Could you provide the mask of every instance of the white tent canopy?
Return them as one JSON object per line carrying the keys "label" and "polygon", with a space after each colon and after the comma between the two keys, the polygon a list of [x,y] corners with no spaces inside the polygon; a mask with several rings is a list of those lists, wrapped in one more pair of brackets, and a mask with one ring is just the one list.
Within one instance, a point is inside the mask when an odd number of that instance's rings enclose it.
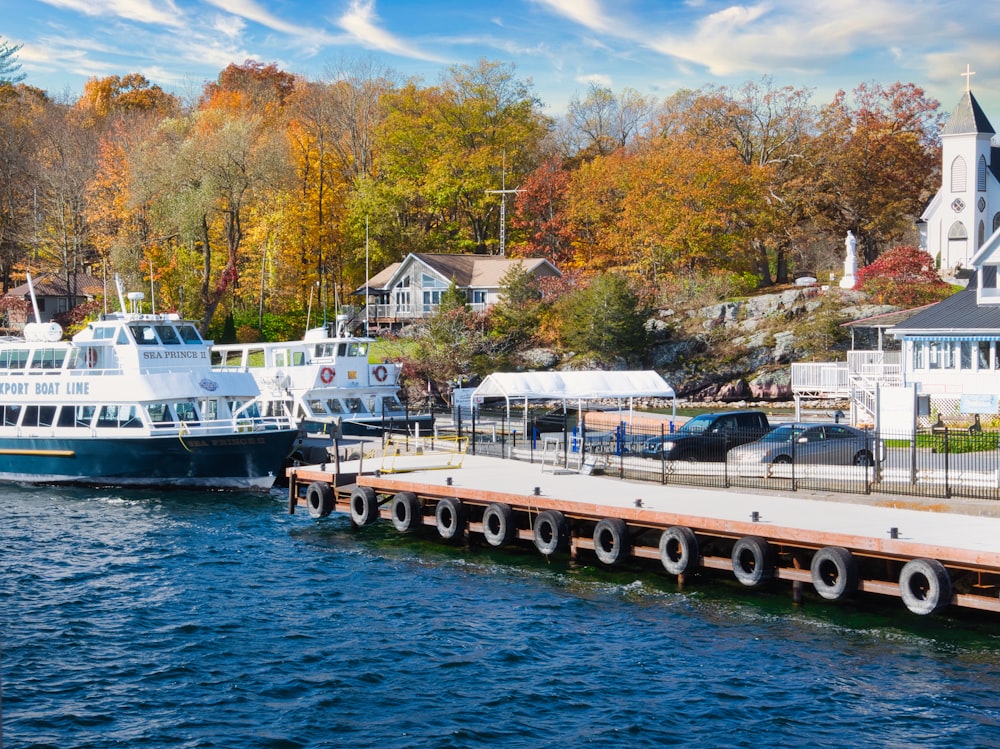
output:
{"label": "white tent canopy", "polygon": [[631,412],[634,398],[639,397],[673,398],[673,413],[676,418],[676,395],[672,387],[655,371],[593,371],[497,373],[489,374],[472,394],[472,402],[477,405],[490,398],[504,398],[509,417],[511,399],[525,400],[525,419],[527,423],[527,401],[532,400],[561,400],[565,411],[566,401],[576,401],[582,413],[584,400],[618,400],[620,409],[622,400],[627,400]]}
{"label": "white tent canopy", "polygon": [[566,371],[562,372],[541,372],[495,373],[488,375],[472,394],[475,403],[487,398],[563,400],[629,399],[637,397],[675,398],[675,392],[656,371]]}

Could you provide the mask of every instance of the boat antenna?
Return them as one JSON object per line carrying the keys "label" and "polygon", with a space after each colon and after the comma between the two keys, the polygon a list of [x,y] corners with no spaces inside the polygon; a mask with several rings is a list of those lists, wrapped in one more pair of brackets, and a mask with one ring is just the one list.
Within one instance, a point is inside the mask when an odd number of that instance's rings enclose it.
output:
{"label": "boat antenna", "polygon": [[122,314],[127,315],[127,310],[124,297],[124,286],[120,276],[117,272],[115,275],[115,281],[120,304]]}
{"label": "boat antenna", "polygon": [[310,291],[307,312],[306,330],[310,330],[309,329],[311,314],[312,301],[314,288],[319,286],[319,281],[317,281],[312,285],[310,287]]}
{"label": "boat antenna", "polygon": [[41,324],[40,313],[36,297],[30,272],[26,272],[26,278],[28,287],[32,305],[35,321],[37,323]]}
{"label": "boat antenna", "polygon": [[150,258],[150,275],[151,297],[151,311],[155,316],[155,289],[154,282],[155,284],[153,273],[154,270],[152,258]]}

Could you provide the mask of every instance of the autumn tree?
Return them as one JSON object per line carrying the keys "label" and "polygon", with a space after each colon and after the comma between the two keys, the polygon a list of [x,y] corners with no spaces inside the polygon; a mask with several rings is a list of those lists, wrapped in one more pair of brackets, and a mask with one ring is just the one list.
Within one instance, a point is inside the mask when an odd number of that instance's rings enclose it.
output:
{"label": "autumn tree", "polygon": [[510,220],[512,227],[519,230],[523,238],[521,243],[517,243],[510,254],[528,257],[544,257],[558,267],[567,265],[573,258],[573,238],[564,209],[571,177],[571,173],[555,158],[549,158],[527,176],[516,193],[515,210]]}
{"label": "autumn tree", "polygon": [[674,121],[669,126],[661,120],[659,128],[682,132],[712,149],[723,148],[732,152],[745,167],[765,177],[766,202],[754,216],[756,228],[749,240],[762,286],[787,282],[787,257],[811,211],[810,170],[815,169],[817,144],[815,136],[817,113],[810,101],[811,90],[775,86],[768,76],[757,82],[749,82],[737,89],[709,87],[686,98],[683,105],[664,115]]}
{"label": "autumn tree", "polygon": [[592,83],[586,95],[582,100],[574,96],[568,104],[564,127],[560,129],[561,150],[566,158],[578,160],[600,155],[607,155],[620,148],[624,148],[636,138],[649,123],[654,109],[654,103],[633,89],[627,88],[616,95],[610,88]]}
{"label": "autumn tree", "polygon": [[926,252],[911,246],[900,245],[885,251],[872,263],[859,269],[855,288],[862,290],[876,303],[896,305],[903,307],[914,307],[939,301],[953,293],[957,289],[942,280],[937,273],[934,259]]}
{"label": "autumn tree", "polygon": [[500,197],[488,191],[517,186],[537,163],[537,154],[549,125],[527,83],[515,79],[513,66],[482,61],[476,66],[451,67],[437,87],[423,90],[412,81],[392,98],[391,109],[382,127],[383,149],[376,163],[377,183],[368,194],[372,210],[388,211],[398,228],[397,237],[413,238],[406,250],[483,251],[499,234]]}
{"label": "autumn tree", "polygon": [[14,267],[25,260],[34,247],[38,225],[36,221],[36,191],[38,187],[39,154],[42,138],[43,114],[50,102],[43,92],[23,85],[0,86],[0,274],[4,293],[10,288]]}
{"label": "autumn tree", "polygon": [[873,263],[885,245],[912,236],[914,221],[938,185],[940,157],[937,139],[941,120],[938,102],[929,98],[917,85],[897,83],[886,86],[875,83],[860,84],[850,95],[841,90],[820,115],[824,156],[818,176],[821,186],[819,221],[831,234],[842,236],[849,228],[856,235],[866,263]]}

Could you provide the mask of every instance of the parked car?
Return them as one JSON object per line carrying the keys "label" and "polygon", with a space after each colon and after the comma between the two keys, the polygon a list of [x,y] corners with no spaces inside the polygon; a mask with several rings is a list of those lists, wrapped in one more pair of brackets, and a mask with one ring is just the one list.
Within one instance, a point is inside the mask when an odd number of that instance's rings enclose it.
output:
{"label": "parked car", "polygon": [[674,433],[648,440],[642,451],[643,456],[665,460],[696,461],[724,461],[728,450],[740,445],[757,440],[769,431],[770,427],[767,416],[763,411],[742,410],[701,414],[690,419]]}
{"label": "parked car", "polygon": [[844,424],[788,423],[776,427],[759,440],[741,446],[731,451],[728,459],[735,462],[751,463],[802,463],[867,466],[875,465],[876,455],[879,461],[884,460],[884,448],[881,441],[877,441],[874,433],[863,431]]}

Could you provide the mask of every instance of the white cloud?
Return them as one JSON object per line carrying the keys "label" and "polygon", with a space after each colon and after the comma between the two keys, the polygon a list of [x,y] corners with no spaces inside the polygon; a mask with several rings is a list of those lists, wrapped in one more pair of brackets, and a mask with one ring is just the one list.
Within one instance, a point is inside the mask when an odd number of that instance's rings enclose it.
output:
{"label": "white cloud", "polygon": [[339,25],[353,37],[355,41],[365,47],[403,57],[434,62],[443,62],[442,58],[423,51],[388,32],[378,26],[374,6],[374,0],[351,0],[349,9],[338,21]]}
{"label": "white cloud", "polygon": [[601,4],[596,0],[532,0],[538,4],[545,7],[551,11],[585,27],[594,31],[616,33],[617,24],[613,18],[602,11]]}
{"label": "white cloud", "polygon": [[315,30],[286,22],[268,11],[252,0],[205,0],[211,5],[221,10],[278,32],[300,37],[313,37],[322,34]]}
{"label": "white cloud", "polygon": [[70,10],[89,16],[110,16],[145,23],[176,27],[184,27],[184,15],[172,0],[164,0],[158,3],[151,0],[40,0],[54,7]]}

